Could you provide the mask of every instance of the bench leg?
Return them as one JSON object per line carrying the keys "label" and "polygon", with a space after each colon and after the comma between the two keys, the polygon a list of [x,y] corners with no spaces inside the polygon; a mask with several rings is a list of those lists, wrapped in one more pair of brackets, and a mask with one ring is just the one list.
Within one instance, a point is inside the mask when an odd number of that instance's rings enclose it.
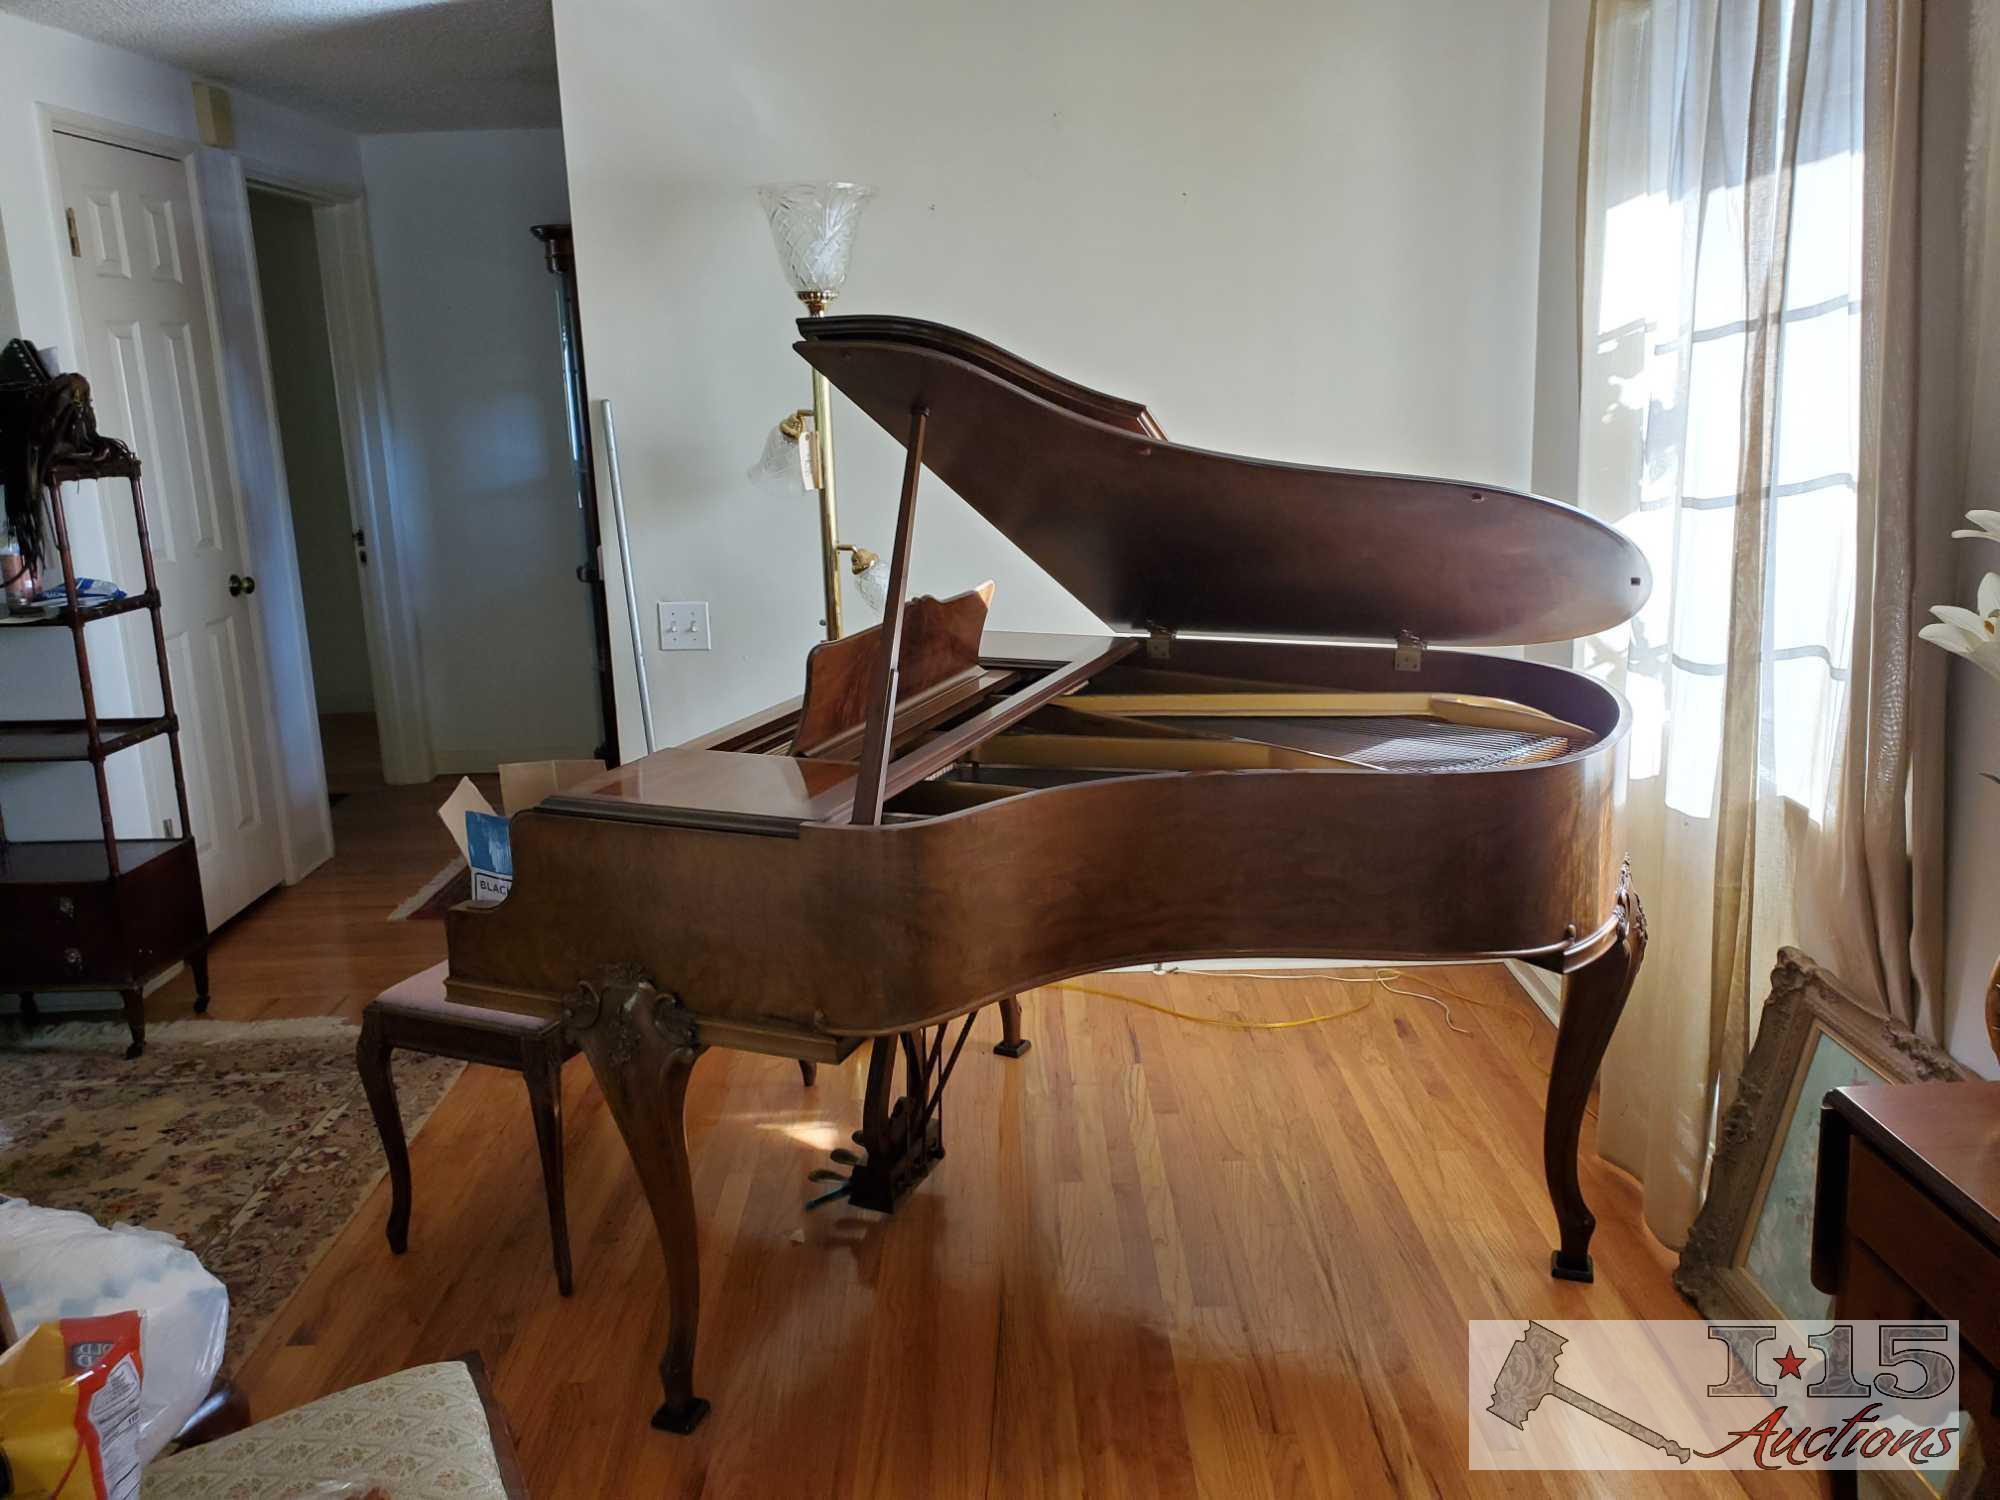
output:
{"label": "bench leg", "polygon": [[571,1252],[567,1228],[564,1180],[561,1082],[562,1052],[559,1032],[551,1032],[523,1041],[521,1063],[528,1090],[544,1180],[557,1281],[561,1296],[571,1296],[573,1285]]}
{"label": "bench leg", "polygon": [[364,1011],[357,1051],[357,1066],[385,1152],[392,1189],[392,1204],[387,1226],[387,1240],[394,1254],[403,1254],[407,1247],[412,1195],[411,1176],[407,1145],[399,1114],[390,1062],[393,1047],[376,1012]]}

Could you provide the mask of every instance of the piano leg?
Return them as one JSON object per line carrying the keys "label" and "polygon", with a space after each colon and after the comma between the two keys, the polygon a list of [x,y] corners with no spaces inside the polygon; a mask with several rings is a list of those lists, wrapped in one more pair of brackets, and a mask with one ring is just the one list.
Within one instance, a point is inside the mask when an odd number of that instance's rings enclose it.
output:
{"label": "piano leg", "polygon": [[1544,1141],[1545,1174],[1560,1233],[1560,1248],[1551,1255],[1551,1274],[1558,1279],[1587,1282],[1594,1280],[1594,1266],[1588,1250],[1596,1222],[1582,1195],[1578,1177],[1580,1132],[1591,1088],[1642,961],[1648,939],[1644,914],[1636,893],[1622,884],[1618,901],[1619,937],[1607,950],[1568,976],[1547,1096]]}
{"label": "piano leg", "polygon": [[1023,1039],[1021,1032],[1021,1005],[1018,996],[1011,996],[997,1001],[1000,1012],[1003,1028],[1003,1041],[995,1046],[993,1050],[998,1055],[1018,1059],[1031,1048],[1032,1042]]}
{"label": "piano leg", "polygon": [[665,1401],[652,1418],[652,1426],[682,1435],[693,1431],[709,1411],[709,1402],[692,1394],[692,1378],[699,1310],[698,1242],[683,1107],[692,1068],[707,1049],[695,1041],[691,1026],[676,1025],[677,1007],[648,984],[612,983],[584,990],[588,1000],[570,1009],[570,1030],[586,1056],[629,1152],[651,1208],[666,1269],[669,1309],[668,1341],[660,1366]]}

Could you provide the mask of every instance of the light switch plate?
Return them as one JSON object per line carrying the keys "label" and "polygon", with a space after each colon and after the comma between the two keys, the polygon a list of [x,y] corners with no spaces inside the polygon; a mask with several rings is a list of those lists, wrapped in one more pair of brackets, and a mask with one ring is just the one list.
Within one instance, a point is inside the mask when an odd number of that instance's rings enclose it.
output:
{"label": "light switch plate", "polygon": [[705,651],[711,649],[709,607],[707,601],[663,601],[658,604],[660,647],[662,651],[695,650]]}

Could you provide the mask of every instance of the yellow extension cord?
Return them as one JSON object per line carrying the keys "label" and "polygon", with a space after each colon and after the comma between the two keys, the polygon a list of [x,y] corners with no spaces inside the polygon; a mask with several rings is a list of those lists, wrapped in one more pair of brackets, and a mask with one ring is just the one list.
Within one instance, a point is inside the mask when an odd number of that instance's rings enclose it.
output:
{"label": "yellow extension cord", "polygon": [[[1341,1010],[1279,1021],[1253,1021],[1232,1017],[1193,1014],[1132,995],[1093,986],[1064,982],[1046,987],[1113,1000],[1189,1023],[1245,1031],[1279,1031],[1315,1025],[1356,1016],[1374,1005],[1375,997],[1372,992],[1356,1004]],[[1260,971],[1216,971],[1221,977],[1278,980],[1303,980],[1378,987],[1386,992],[1428,1001],[1442,1009],[1448,1028],[1461,1035],[1472,1034],[1453,1020],[1447,999],[1390,983],[1414,978],[1400,970],[1384,968],[1366,978],[1350,977],[1326,970],[1302,972]],[[1420,982],[1434,985],[1454,1002],[1475,1008],[1497,1009],[1492,1003],[1477,1000],[1427,977]],[[1162,968],[1154,971],[1163,976],[1185,975],[1187,971],[1176,968]]]}
{"label": "yellow extension cord", "polygon": [[[1345,1009],[1280,1021],[1251,1021],[1238,1018],[1190,1013],[1132,995],[1093,986],[1064,982],[1042,987],[1113,1000],[1193,1024],[1243,1031],[1282,1031],[1350,1018],[1371,1008],[1375,1001],[1374,988],[1438,1005],[1450,1030],[1465,1037],[1475,1034],[1453,1021],[1450,1001],[1474,1008],[1493,1010],[1522,1021],[1532,1037],[1533,1019],[1511,1008],[1468,996],[1427,976],[1420,981],[1444,991],[1444,997],[1398,986],[1389,981],[1411,980],[1415,977],[1397,969],[1380,969],[1367,978],[1351,977],[1327,970],[1298,971],[1216,970],[1218,977],[1275,980],[1300,980],[1371,986],[1371,993],[1358,1003]],[[1192,977],[1179,967],[1159,966],[1150,972],[1160,977]],[[1537,1065],[1535,1070],[1546,1079],[1548,1070]],[[1590,1107],[1586,1113],[1596,1119],[1596,1110]]]}

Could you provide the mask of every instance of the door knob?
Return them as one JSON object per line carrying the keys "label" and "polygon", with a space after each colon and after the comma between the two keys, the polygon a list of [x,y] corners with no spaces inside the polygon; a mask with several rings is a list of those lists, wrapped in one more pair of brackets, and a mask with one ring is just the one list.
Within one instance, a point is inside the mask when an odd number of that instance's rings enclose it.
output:
{"label": "door knob", "polygon": [[228,591],[232,598],[254,593],[256,589],[256,582],[253,576],[230,574]]}

